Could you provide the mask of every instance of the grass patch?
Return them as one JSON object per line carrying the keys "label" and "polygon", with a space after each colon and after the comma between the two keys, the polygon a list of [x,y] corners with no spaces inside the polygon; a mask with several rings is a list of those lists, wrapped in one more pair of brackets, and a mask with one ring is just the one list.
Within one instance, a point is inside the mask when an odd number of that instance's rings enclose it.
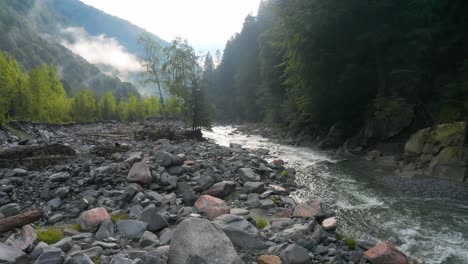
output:
{"label": "grass patch", "polygon": [[287,170],[283,170],[280,174],[280,176],[285,177],[286,177],[290,174],[289,173]]}
{"label": "grass patch", "polygon": [[260,217],[255,220],[256,221],[256,225],[257,227],[262,229],[266,227],[269,223],[268,219],[263,217]]}
{"label": "grass patch", "polygon": [[281,200],[281,199],[275,196],[274,196],[270,198],[273,203],[278,204]]}
{"label": "grass patch", "polygon": [[92,258],[93,263],[96,264],[100,264],[100,256],[96,256]]}
{"label": "grass patch", "polygon": [[111,219],[114,223],[120,220],[129,220],[130,218],[129,214],[125,213],[117,213],[119,214],[111,215]]}
{"label": "grass patch", "polygon": [[81,229],[80,225],[77,223],[71,225],[71,229],[76,231],[80,231]]}
{"label": "grass patch", "polygon": [[357,240],[355,238],[338,234],[337,237],[338,240],[340,240],[344,241],[346,245],[347,245],[350,250],[353,250],[357,248],[358,244]]}
{"label": "grass patch", "polygon": [[36,232],[38,237],[38,240],[44,242],[48,244],[53,244],[59,241],[63,238],[63,231],[61,228],[51,227],[49,228],[36,228]]}

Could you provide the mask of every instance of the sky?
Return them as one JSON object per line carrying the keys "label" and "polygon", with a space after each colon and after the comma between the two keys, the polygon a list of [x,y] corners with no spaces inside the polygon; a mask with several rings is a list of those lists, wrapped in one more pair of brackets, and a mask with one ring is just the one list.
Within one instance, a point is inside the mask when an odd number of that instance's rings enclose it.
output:
{"label": "sky", "polygon": [[245,17],[249,14],[255,15],[261,0],[80,0],[83,2],[112,15],[125,19],[151,32],[168,41],[173,39],[178,36],[188,39],[197,51],[205,52],[209,50],[212,54],[218,49],[222,52],[227,41],[232,35],[241,30]]}

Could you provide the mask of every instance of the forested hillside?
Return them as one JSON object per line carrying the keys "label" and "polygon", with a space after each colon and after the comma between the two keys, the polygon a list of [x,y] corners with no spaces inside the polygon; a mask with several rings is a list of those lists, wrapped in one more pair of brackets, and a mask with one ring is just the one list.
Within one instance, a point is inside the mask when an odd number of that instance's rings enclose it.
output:
{"label": "forested hillside", "polygon": [[240,33],[233,36],[227,43],[221,63],[216,70],[210,91],[219,119],[230,121],[266,121],[293,129],[314,128],[326,131],[337,122],[353,128],[354,132],[370,120],[380,124],[380,130],[390,130],[389,126],[405,126],[417,122],[422,126],[465,119],[468,113],[468,36],[466,32],[468,8],[468,1],[386,0],[376,1],[348,0],[270,0],[262,2],[256,17],[248,16]]}

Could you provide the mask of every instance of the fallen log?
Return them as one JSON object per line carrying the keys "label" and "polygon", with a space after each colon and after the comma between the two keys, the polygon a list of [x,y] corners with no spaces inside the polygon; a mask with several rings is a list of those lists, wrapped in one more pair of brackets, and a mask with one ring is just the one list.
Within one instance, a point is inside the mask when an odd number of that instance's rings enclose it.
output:
{"label": "fallen log", "polygon": [[40,156],[57,155],[76,155],[76,151],[70,147],[64,145],[58,144],[52,144],[50,145],[28,146],[22,146],[15,148],[5,150],[0,152],[0,159],[20,159]]}
{"label": "fallen log", "polygon": [[20,228],[24,226],[32,223],[39,220],[43,217],[42,212],[38,210],[33,210],[35,211],[31,211],[23,213],[13,216],[0,219],[0,233],[3,233],[11,230],[16,228]]}

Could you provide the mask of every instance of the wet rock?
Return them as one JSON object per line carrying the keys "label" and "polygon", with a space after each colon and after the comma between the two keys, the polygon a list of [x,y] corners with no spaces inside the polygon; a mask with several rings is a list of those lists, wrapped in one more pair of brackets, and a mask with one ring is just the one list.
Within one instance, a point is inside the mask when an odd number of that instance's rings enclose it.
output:
{"label": "wet rock", "polygon": [[244,182],[258,182],[261,180],[260,176],[254,173],[252,169],[248,168],[242,168],[240,169],[239,170],[239,175],[240,179]]}
{"label": "wet rock", "polygon": [[9,264],[26,264],[30,263],[28,257],[24,252],[19,249],[5,244],[0,242],[0,263]]}
{"label": "wet rock", "polygon": [[61,249],[52,247],[42,253],[36,261],[35,264],[59,264],[63,263],[65,258],[65,254]]}
{"label": "wet rock", "polygon": [[9,236],[5,242],[5,244],[9,245],[24,251],[32,245],[34,244],[34,243],[37,239],[38,238],[35,230],[31,225],[26,225],[14,232]]}
{"label": "wet rock", "polygon": [[287,248],[281,252],[281,259],[284,264],[306,264],[310,263],[310,258],[307,250],[304,248],[296,244],[292,244],[288,246],[287,247]]}
{"label": "wet rock", "polygon": [[207,220],[195,218],[189,218],[181,222],[177,228],[170,246],[170,263],[175,264],[201,263],[220,264],[239,264],[243,263],[237,253],[228,237],[221,231],[217,229]]}
{"label": "wet rock", "polygon": [[62,182],[66,181],[71,178],[71,175],[67,172],[61,172],[54,174],[48,177],[51,182]]}
{"label": "wet rock", "polygon": [[229,238],[235,247],[241,249],[256,249],[265,248],[265,244],[259,235],[257,228],[248,222],[242,217],[230,214],[225,214],[227,215],[222,215],[213,220],[213,224],[218,227],[222,229]]}
{"label": "wet rock", "polygon": [[105,220],[100,226],[95,236],[97,240],[103,240],[107,238],[115,236],[114,235],[114,225],[112,221],[110,220]]}
{"label": "wet rock", "polygon": [[202,194],[204,194],[212,196],[219,198],[224,198],[236,190],[236,183],[232,181],[221,181],[223,182],[216,183],[209,189],[203,192]]}
{"label": "wet rock", "polygon": [[160,213],[159,215],[157,208],[153,205],[151,205],[146,208],[143,211],[141,215],[140,220],[148,224],[146,228],[146,230],[153,232],[158,232],[163,229],[169,226],[167,221]]}
{"label": "wet rock", "polygon": [[94,231],[104,222],[111,219],[111,218],[106,209],[101,207],[102,208],[97,208],[89,210],[81,214],[78,220],[78,221],[80,225],[80,229],[83,231]]}
{"label": "wet rock", "polygon": [[147,223],[141,221],[133,220],[121,220],[116,222],[116,225],[118,233],[123,237],[129,239],[135,240],[139,240],[142,236],[146,229],[147,225]]}
{"label": "wet rock", "polygon": [[391,242],[382,242],[376,246],[366,251],[365,255],[369,261],[373,264],[385,264],[389,263],[396,264],[407,264],[408,262],[407,256],[402,252],[397,249]]}
{"label": "wet rock", "polygon": [[133,165],[127,177],[127,181],[142,184],[148,184],[152,182],[153,180],[149,167],[145,162],[138,162],[134,164]]}
{"label": "wet rock", "polygon": [[259,264],[282,264],[281,258],[277,256],[269,255],[264,255],[260,256],[257,262]]}
{"label": "wet rock", "polygon": [[323,229],[327,231],[331,231],[335,230],[337,225],[337,221],[335,217],[331,217],[326,219],[322,222],[322,225]]}
{"label": "wet rock", "polygon": [[299,204],[295,208],[293,214],[294,217],[305,218],[312,218],[321,213],[322,212],[320,200],[312,200],[307,202]]}
{"label": "wet rock", "polygon": [[210,221],[217,217],[224,214],[229,214],[230,212],[230,208],[226,205],[224,201],[218,198],[208,195],[202,195],[196,202],[194,206],[200,211],[205,213]]}
{"label": "wet rock", "polygon": [[242,149],[242,145],[240,144],[234,143],[230,143],[229,146],[231,148],[238,149]]}

